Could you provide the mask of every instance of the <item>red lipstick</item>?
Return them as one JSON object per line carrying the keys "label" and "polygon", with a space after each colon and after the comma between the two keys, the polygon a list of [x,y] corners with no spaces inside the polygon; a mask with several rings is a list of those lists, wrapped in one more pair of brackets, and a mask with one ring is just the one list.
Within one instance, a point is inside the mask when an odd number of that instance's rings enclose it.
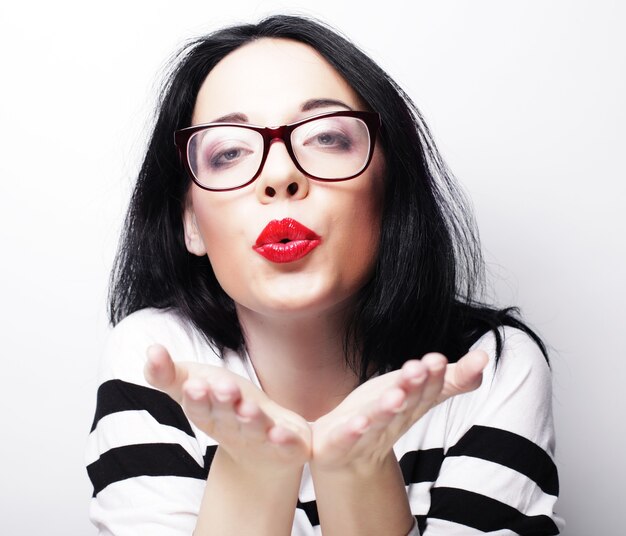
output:
{"label": "red lipstick", "polygon": [[293,262],[302,258],[310,252],[321,243],[321,237],[314,232],[290,217],[280,220],[273,220],[269,222],[259,235],[253,248],[258,253],[268,260],[275,263],[286,263]]}

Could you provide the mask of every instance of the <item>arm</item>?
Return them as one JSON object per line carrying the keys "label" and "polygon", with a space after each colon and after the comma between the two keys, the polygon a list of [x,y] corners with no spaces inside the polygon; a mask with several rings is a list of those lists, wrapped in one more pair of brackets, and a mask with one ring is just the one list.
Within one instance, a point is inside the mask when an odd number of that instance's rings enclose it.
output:
{"label": "arm", "polygon": [[[554,457],[554,429],[552,419],[551,373],[544,357],[529,337],[517,330],[504,328],[504,350],[496,368],[493,358],[485,370],[483,385],[474,392],[448,400],[445,408],[445,426],[443,455],[439,472],[430,488],[430,496],[425,508],[417,511],[425,516],[425,536],[442,536],[462,530],[464,534],[491,532],[506,535],[535,534],[544,536],[558,534],[563,526],[562,520],[553,512],[558,492],[558,477]],[[421,485],[410,486],[409,497],[416,508],[425,501],[418,496],[426,489]],[[489,333],[476,345],[494,356],[494,337]]]}
{"label": "arm", "polygon": [[145,372],[147,380],[180,402],[188,416],[197,427],[218,441],[220,445],[213,460],[195,530],[194,536],[211,535],[254,534],[271,536],[290,535],[291,531],[303,465],[309,457],[310,438],[308,425],[303,419],[271,402],[263,393],[248,381],[222,369],[186,363],[174,363],[163,347],[151,347]]}
{"label": "arm", "polygon": [[446,366],[445,357],[431,353],[419,361],[408,361],[402,369],[371,380],[358,388],[332,412],[314,423],[313,458],[311,466],[321,524],[325,535],[375,535],[406,536],[414,524],[403,478],[393,451],[393,444],[434,405],[451,396],[474,389],[479,385],[482,371],[487,359],[483,352],[476,352],[465,357],[455,365]]}
{"label": "arm", "polygon": [[406,536],[413,525],[413,521],[401,471],[394,455],[392,451],[377,464],[370,467],[369,471],[325,471],[319,468],[312,469],[313,476],[321,525],[325,535],[375,535]]}
{"label": "arm", "polygon": [[159,337],[171,342],[178,341],[177,348],[191,355],[193,345],[171,315],[146,310],[131,315],[118,324],[108,337],[100,365],[100,386],[98,390],[96,412],[86,449],[87,470],[94,489],[90,505],[90,518],[102,536],[132,536],[145,533],[155,536],[189,536],[193,530],[204,488],[211,454],[216,446],[216,442],[198,432],[190,423],[179,405],[167,395],[149,386],[143,376],[146,347]]}
{"label": "arm", "polygon": [[[201,525],[217,511],[212,505],[238,494],[238,504],[230,503],[236,515],[230,517],[255,528],[240,533],[257,533],[258,521],[254,508],[263,510],[266,518],[288,527],[281,531],[288,534],[292,524],[285,517],[293,517],[295,503],[301,467],[291,466],[291,473],[273,479],[267,478],[267,473],[241,472],[256,467],[265,467],[265,463],[247,464],[244,456],[234,468],[217,441],[204,433],[188,419],[194,408],[186,415],[179,403],[164,392],[154,388],[144,377],[146,348],[157,340],[165,342],[178,355],[195,361],[175,368],[178,381],[189,368],[202,371],[220,373],[256,393],[258,389],[244,378],[223,369],[223,363],[202,340],[193,338],[186,326],[170,314],[146,310],[129,316],[114,329],[105,348],[96,415],[87,447],[88,471],[95,489],[90,508],[90,517],[101,535],[132,536],[143,534],[154,536],[190,536],[198,523],[198,531],[206,531],[207,525]],[[298,422],[280,413],[280,419],[286,431],[273,425],[272,440],[286,447],[297,436]],[[264,414],[254,405],[242,406],[250,423],[265,424],[260,418]],[[197,401],[200,408],[194,417],[202,419],[206,408],[201,396]],[[279,414],[268,406],[267,411],[277,420]],[[223,494],[230,482],[232,495]],[[281,507],[286,516],[275,515]],[[244,507],[241,500],[248,500],[251,505]],[[225,518],[223,510],[219,512],[219,519]],[[280,534],[280,529],[267,533]],[[178,401],[183,402],[181,392]],[[227,391],[233,386],[226,384]]]}
{"label": "arm", "polygon": [[88,440],[86,453],[87,469],[94,490],[90,505],[90,517],[100,535],[130,536],[144,533],[159,536],[188,536],[193,530],[207,475],[204,458],[205,448],[199,441],[179,405],[166,395],[156,390],[120,379],[111,379],[103,382],[98,391],[98,399],[95,420]]}
{"label": "arm", "polygon": [[290,535],[293,522],[301,476],[301,468],[289,468],[280,472],[268,470],[262,466],[255,472],[247,471],[234,461],[223,448],[218,448],[211,468],[197,522],[194,536],[248,534],[273,536]]}

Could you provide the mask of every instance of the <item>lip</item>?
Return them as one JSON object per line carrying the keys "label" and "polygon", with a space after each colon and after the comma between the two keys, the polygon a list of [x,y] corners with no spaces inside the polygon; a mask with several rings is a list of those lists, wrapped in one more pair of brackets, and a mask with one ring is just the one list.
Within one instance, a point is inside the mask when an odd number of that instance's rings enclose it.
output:
{"label": "lip", "polygon": [[313,231],[292,218],[285,218],[280,220],[273,220],[268,223],[259,235],[253,248],[258,253],[269,261],[276,263],[285,263],[294,262],[304,257],[321,243],[321,238]]}

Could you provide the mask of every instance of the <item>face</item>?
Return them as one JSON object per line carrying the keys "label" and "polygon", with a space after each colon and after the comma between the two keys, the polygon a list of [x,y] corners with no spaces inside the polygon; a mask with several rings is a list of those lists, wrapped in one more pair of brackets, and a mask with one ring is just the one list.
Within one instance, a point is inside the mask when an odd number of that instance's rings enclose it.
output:
{"label": "face", "polygon": [[[384,160],[380,150],[376,148],[370,166],[356,178],[340,182],[322,182],[307,178],[295,166],[282,142],[273,142],[262,171],[256,181],[238,190],[219,192],[206,191],[192,183],[184,215],[185,235],[188,250],[199,256],[207,253],[219,283],[239,308],[265,315],[316,315],[343,310],[351,304],[355,295],[371,276],[378,249],[383,191]],[[347,110],[367,110],[359,97],[339,74],[312,48],[294,41],[278,39],[262,39],[241,47],[224,58],[209,74],[200,89],[193,113],[192,124],[226,121],[268,126],[288,124],[322,113]],[[267,240],[279,241],[287,230],[266,228],[271,221],[291,220],[309,231],[294,231],[309,235],[301,252],[272,255],[257,246]],[[320,239],[309,240],[314,235]]]}

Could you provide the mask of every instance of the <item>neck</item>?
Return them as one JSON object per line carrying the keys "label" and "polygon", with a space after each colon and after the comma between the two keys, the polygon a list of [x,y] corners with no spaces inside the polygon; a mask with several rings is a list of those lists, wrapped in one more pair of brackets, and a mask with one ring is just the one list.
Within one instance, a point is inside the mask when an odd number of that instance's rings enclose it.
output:
{"label": "neck", "polygon": [[346,366],[344,355],[345,312],[328,315],[297,317],[288,315],[266,316],[238,306],[237,313],[243,330],[250,359],[263,389],[270,398],[284,407],[297,413],[309,421],[313,421],[332,410],[356,387],[358,380],[357,375]]}

